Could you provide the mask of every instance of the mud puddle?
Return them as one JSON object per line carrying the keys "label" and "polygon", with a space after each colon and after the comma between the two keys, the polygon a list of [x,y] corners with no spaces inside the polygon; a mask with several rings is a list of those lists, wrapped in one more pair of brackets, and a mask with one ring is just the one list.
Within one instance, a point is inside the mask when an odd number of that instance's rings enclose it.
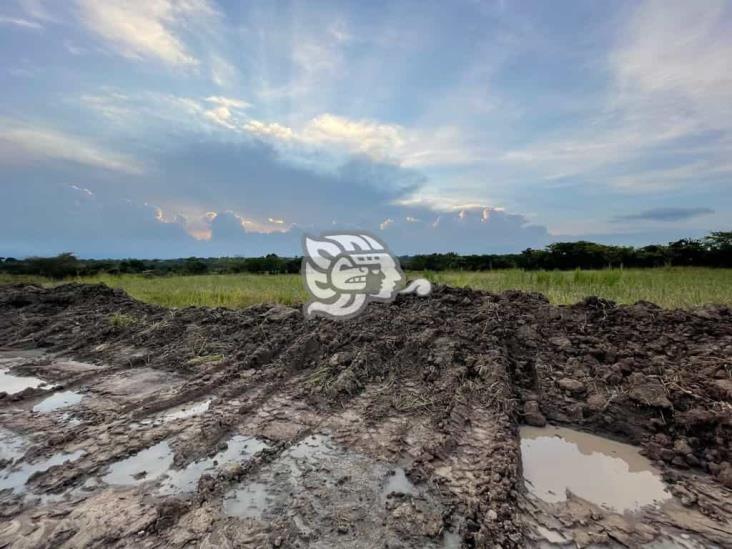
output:
{"label": "mud puddle", "polygon": [[35,388],[50,389],[53,387],[42,379],[32,376],[20,376],[9,373],[9,369],[0,369],[0,392],[4,392],[8,394],[15,394],[29,388]]}
{"label": "mud puddle", "polygon": [[7,429],[0,427],[0,463],[5,462],[9,462],[11,463],[23,456],[29,445],[29,443],[26,439]]}
{"label": "mud puddle", "polygon": [[102,477],[102,481],[108,484],[129,486],[138,484],[159,478],[169,470],[173,463],[174,455],[167,441],[162,441],[127,458],[110,465],[108,473]]}
{"label": "mud puddle", "polygon": [[227,448],[217,453],[213,457],[193,462],[181,470],[169,470],[161,483],[160,490],[161,494],[174,494],[195,492],[198,481],[204,473],[213,471],[217,468],[224,467],[228,464],[241,464],[247,461],[259,452],[269,447],[268,443],[256,438],[237,435],[228,440]]}
{"label": "mud puddle", "polygon": [[546,502],[551,503],[566,501],[568,492],[606,509],[621,513],[638,510],[645,506],[658,504],[672,498],[658,472],[644,456],[635,447],[591,434],[560,427],[522,427],[520,431],[523,472],[527,487],[532,494]]}
{"label": "mud puddle", "polygon": [[714,524],[696,511],[682,506],[650,461],[639,453],[638,448],[584,432],[558,427],[524,427],[520,429],[522,462],[525,485],[531,497],[526,523],[535,543],[530,547],[598,546],[615,547],[625,546],[677,548],[718,547],[710,541],[715,538]]}
{"label": "mud puddle", "polygon": [[53,394],[34,406],[32,410],[35,412],[48,413],[64,408],[70,407],[80,403],[84,397],[84,395],[75,391],[62,391]]}
{"label": "mud puddle", "polygon": [[228,442],[225,448],[211,457],[195,461],[180,469],[173,469],[174,453],[168,441],[162,441],[129,457],[109,466],[109,472],[100,479],[106,484],[132,486],[157,480],[159,493],[166,495],[196,492],[197,482],[203,474],[232,463],[242,464],[259,452],[269,447],[267,443],[257,438],[235,435]]}
{"label": "mud puddle", "polygon": [[206,412],[209,408],[212,399],[208,399],[203,401],[195,403],[187,403],[170,409],[160,416],[159,421],[166,422],[179,420],[197,416]]}
{"label": "mud puddle", "polygon": [[36,463],[28,463],[24,462],[17,464],[10,468],[0,475],[0,492],[10,490],[14,493],[19,494],[26,491],[26,483],[31,476],[37,473],[46,471],[52,467],[75,461],[81,457],[85,452],[78,450],[72,453],[61,452],[56,454],[49,458]]}
{"label": "mud puddle", "polygon": [[417,486],[406,477],[405,470],[341,447],[326,434],[317,434],[308,437],[286,450],[264,469],[223,495],[223,512],[229,516],[267,522],[278,521],[296,539],[318,539],[317,547],[353,546],[368,538],[375,546],[391,546],[411,536],[416,547],[459,547],[461,538],[444,523],[445,510],[437,498],[425,488]]}

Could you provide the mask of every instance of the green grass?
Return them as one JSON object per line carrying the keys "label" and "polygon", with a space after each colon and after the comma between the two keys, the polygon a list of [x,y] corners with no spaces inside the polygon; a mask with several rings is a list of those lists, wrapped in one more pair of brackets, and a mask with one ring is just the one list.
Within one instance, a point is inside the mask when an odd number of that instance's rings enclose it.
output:
{"label": "green grass", "polygon": [[513,270],[486,272],[457,272],[435,273],[434,277],[428,274],[429,278],[449,285],[498,292],[508,289],[516,289],[543,293],[553,304],[573,304],[588,296],[595,295],[621,303],[634,303],[640,300],[646,300],[667,308],[681,308],[709,304],[719,304],[732,305],[732,269],[684,268],[672,267],[652,269],[622,269],[577,271],[527,271]]}
{"label": "green grass", "polygon": [[[590,295],[596,295],[621,303],[633,303],[639,300],[648,300],[666,308],[696,306],[710,303],[732,305],[732,269],[675,268],[584,271],[529,271],[512,270],[475,272],[408,273],[410,278],[425,276],[433,281],[455,286],[498,292],[509,289],[540,292],[546,295],[553,303],[562,304],[574,303]],[[92,283],[101,282],[112,287],[121,288],[137,299],[170,307],[199,306],[239,308],[261,303],[281,303],[290,305],[300,303],[307,298],[299,275],[266,275],[240,274],[231,275],[176,276],[151,278],[138,275],[104,275],[67,280]],[[16,277],[0,275],[0,283],[25,281],[51,285],[60,283],[37,277]]]}

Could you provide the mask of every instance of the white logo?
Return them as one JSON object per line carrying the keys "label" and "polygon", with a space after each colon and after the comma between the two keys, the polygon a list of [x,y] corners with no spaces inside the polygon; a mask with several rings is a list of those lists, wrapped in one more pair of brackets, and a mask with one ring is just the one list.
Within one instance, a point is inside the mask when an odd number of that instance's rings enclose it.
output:
{"label": "white logo", "polygon": [[308,318],[319,315],[335,319],[347,319],[359,314],[370,301],[390,302],[400,293],[416,293],[423,297],[431,292],[431,283],[424,279],[417,279],[403,289],[406,279],[397,258],[392,255],[384,243],[368,233],[354,234],[324,234],[318,239],[305,235],[303,242],[304,253],[302,270],[305,286],[313,298],[304,306],[304,315]]}

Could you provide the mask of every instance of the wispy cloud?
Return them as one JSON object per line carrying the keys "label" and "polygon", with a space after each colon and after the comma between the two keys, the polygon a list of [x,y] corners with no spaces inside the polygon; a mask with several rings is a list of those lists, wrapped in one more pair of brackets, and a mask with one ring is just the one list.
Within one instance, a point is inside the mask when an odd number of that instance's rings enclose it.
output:
{"label": "wispy cloud", "polygon": [[143,165],[136,160],[126,155],[106,150],[82,138],[47,128],[32,127],[15,124],[4,120],[3,127],[0,131],[0,161],[11,163],[22,161],[24,156],[31,159],[45,158],[70,161],[81,164],[125,173],[138,174],[143,172]]}
{"label": "wispy cloud", "polygon": [[18,18],[5,16],[0,15],[0,25],[7,25],[19,27],[28,29],[41,30],[44,28],[40,23],[26,19],[22,18]]}
{"label": "wispy cloud", "polygon": [[213,7],[205,0],[189,0],[182,2],[170,0],[110,0],[103,2],[92,0],[79,0],[80,17],[86,27],[108,42],[118,53],[126,57],[136,59],[154,59],[172,66],[193,66],[199,64],[199,60],[184,43],[180,33],[194,22],[207,19],[216,13]]}
{"label": "wispy cloud", "polygon": [[[604,101],[595,112],[561,133],[538,139],[531,145],[505,152],[502,159],[510,163],[532,167],[545,179],[583,176],[627,190],[649,190],[678,185],[694,179],[694,166],[702,162],[708,170],[722,171],[731,150],[728,141],[718,137],[732,131],[732,28],[729,23],[732,9],[727,1],[712,0],[703,4],[674,0],[637,3],[617,35],[615,44],[608,53],[607,69],[610,78]],[[676,168],[661,170],[656,166],[650,168],[630,163],[650,157],[665,164],[676,164]],[[718,136],[707,144],[703,158],[696,147],[698,139],[714,134]],[[684,162],[689,162],[686,181],[681,180]],[[693,154],[691,161],[683,158]],[[720,164],[716,169],[709,165]]]}

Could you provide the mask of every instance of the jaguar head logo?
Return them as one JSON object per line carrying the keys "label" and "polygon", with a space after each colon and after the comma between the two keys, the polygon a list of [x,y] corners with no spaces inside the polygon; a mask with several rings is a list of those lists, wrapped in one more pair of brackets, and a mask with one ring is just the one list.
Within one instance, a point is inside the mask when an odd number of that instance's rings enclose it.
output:
{"label": "jaguar head logo", "polygon": [[[307,318],[318,315],[340,319],[350,318],[360,313],[370,301],[392,301],[398,292],[403,291],[406,279],[397,259],[391,254],[386,245],[375,237],[366,233],[344,234],[324,234],[317,238],[306,235],[303,242],[303,274],[305,285],[312,298],[304,307],[304,313]],[[425,295],[432,289],[428,281],[422,279],[416,288],[413,282],[406,290]]]}

